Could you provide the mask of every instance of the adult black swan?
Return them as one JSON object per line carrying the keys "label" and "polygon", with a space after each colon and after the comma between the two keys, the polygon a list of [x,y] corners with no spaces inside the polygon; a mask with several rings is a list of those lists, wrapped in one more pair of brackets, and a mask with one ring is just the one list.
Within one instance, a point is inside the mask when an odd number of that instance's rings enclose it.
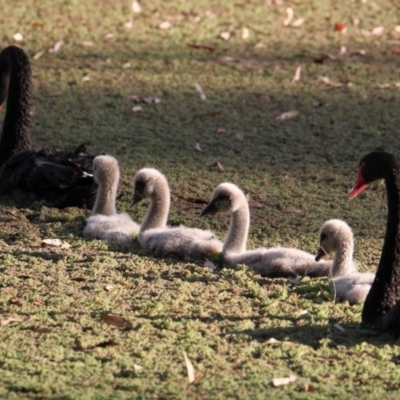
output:
{"label": "adult black swan", "polygon": [[348,194],[350,198],[355,197],[365,189],[370,182],[380,179],[384,179],[387,191],[388,207],[387,226],[383,248],[375,279],[365,301],[362,314],[362,322],[365,327],[383,330],[394,330],[398,335],[400,331],[400,202],[400,165],[392,154],[380,151],[374,151],[362,158],[359,165],[356,180],[353,187]]}
{"label": "adult black swan", "polygon": [[0,53],[0,109],[7,98],[7,107],[0,142],[0,196],[8,196],[12,198],[18,207],[29,207],[36,201],[43,201],[48,206],[62,208],[74,206],[92,208],[95,197],[92,162],[95,157],[88,154],[84,145],[78,146],[75,150],[55,152],[45,149],[37,151],[31,149],[30,127],[31,89],[32,74],[29,59],[22,49],[14,46],[9,46]]}

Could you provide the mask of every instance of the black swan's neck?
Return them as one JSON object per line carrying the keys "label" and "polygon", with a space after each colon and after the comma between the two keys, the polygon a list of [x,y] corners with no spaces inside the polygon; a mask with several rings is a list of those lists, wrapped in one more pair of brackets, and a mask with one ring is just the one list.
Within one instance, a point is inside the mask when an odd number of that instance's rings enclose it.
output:
{"label": "black swan's neck", "polygon": [[2,134],[0,141],[0,167],[13,155],[21,151],[31,149],[31,144],[29,127],[30,121],[31,82],[32,78],[31,68],[29,60],[25,53],[20,48],[13,46],[9,46],[0,53],[0,105],[2,105],[7,97],[7,108],[3,124]]}
{"label": "black swan's neck", "polygon": [[400,302],[398,301],[400,293],[400,185],[400,176],[398,165],[389,167],[385,179],[388,201],[388,210],[386,234],[381,256],[375,280],[368,295],[364,304],[362,315],[362,321],[365,326],[377,329],[394,329],[399,332],[400,326]]}

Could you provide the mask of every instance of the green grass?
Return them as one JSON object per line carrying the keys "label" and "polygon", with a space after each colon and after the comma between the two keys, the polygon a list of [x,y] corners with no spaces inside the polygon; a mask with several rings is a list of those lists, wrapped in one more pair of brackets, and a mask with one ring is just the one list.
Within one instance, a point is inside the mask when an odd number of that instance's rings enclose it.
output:
{"label": "green grass", "polygon": [[[132,174],[143,165],[158,168],[167,175],[173,192],[170,223],[214,229],[222,239],[230,220],[226,217],[199,219],[200,206],[179,200],[176,194],[208,199],[215,185],[232,180],[263,207],[251,209],[252,224],[248,247],[286,245],[316,252],[318,228],[329,218],[342,218],[352,226],[356,239],[355,257],[363,271],[374,271],[379,260],[386,217],[386,204],[383,185],[374,185],[357,200],[349,202],[345,195],[353,182],[358,161],[367,152],[379,148],[399,154],[400,99],[399,78],[400,57],[399,8],[395,1],[254,1],[142,1],[142,14],[133,16],[130,2],[0,0],[0,47],[14,43],[13,35],[19,31],[25,39],[20,44],[32,59],[35,115],[31,118],[34,145],[69,148],[86,141],[91,152],[112,154],[120,160],[122,178],[117,205],[140,222],[147,205],[130,208]],[[213,271],[203,268],[204,260],[156,259],[142,251],[137,243],[129,248],[81,238],[86,215],[80,210],[16,209],[5,199],[0,208],[0,320],[21,319],[0,327],[0,398],[74,399],[271,398],[294,399],[398,398],[400,352],[395,337],[360,328],[361,305],[333,304],[327,280],[304,279],[295,286],[283,279],[262,279],[243,267]],[[40,246],[41,239],[58,237],[73,245],[69,250]],[[301,27],[283,26],[288,6],[294,8],[294,19],[306,18]],[[187,353],[196,371],[196,381],[189,385],[182,351]],[[271,379],[295,374],[298,380],[282,387],[272,388]],[[134,103],[133,97],[160,97],[160,104]],[[299,110],[299,117],[279,122],[276,117],[290,110]],[[200,83],[208,99],[202,102],[193,86]],[[365,32],[384,25],[383,35],[367,36]],[[343,86],[335,88],[317,79],[322,75]],[[117,326],[107,324],[103,318],[110,314],[125,318],[112,320]],[[61,39],[64,44],[56,54],[47,51]],[[346,35],[333,29],[337,22],[347,25]],[[291,83],[297,67],[302,66],[300,82]],[[234,34],[228,41],[221,40],[220,33],[230,31]],[[194,49],[187,44],[206,45],[215,50]],[[171,21],[171,29],[158,29],[163,21]],[[313,60],[329,53],[330,57],[320,64]],[[249,38],[242,39],[243,28],[249,29]],[[346,54],[339,55],[340,46],[346,46]],[[143,107],[138,113],[131,110],[134,105]],[[131,29],[123,26],[133,17]],[[193,150],[198,142],[204,151]],[[272,337],[281,342],[267,344]]]}

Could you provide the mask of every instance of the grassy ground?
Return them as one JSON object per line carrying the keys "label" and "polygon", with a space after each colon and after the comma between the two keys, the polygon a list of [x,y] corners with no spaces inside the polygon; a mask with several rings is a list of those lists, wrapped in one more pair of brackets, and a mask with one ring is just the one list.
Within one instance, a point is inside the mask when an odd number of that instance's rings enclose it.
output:
{"label": "grassy ground", "polygon": [[[395,0],[327,1],[167,1],[145,0],[140,14],[133,14],[130,1],[0,0],[0,47],[12,44],[16,33],[24,35],[20,44],[31,57],[34,76],[34,110],[32,131],[35,147],[69,148],[85,141],[92,153],[108,153],[118,157],[123,174],[117,206],[140,221],[146,209],[146,204],[130,209],[131,177],[141,166],[156,166],[168,176],[173,193],[170,223],[213,229],[223,238],[230,220],[226,217],[198,219],[202,207],[180,200],[176,194],[208,199],[213,188],[222,181],[234,181],[262,206],[252,209],[252,224],[248,247],[282,245],[299,247],[314,253],[317,248],[317,230],[324,221],[332,217],[345,219],[352,227],[357,238],[355,256],[362,270],[374,271],[380,255],[387,211],[382,185],[375,185],[352,203],[345,196],[353,182],[358,161],[368,151],[379,148],[399,154],[400,98],[399,88],[400,40],[400,9]],[[305,279],[296,285],[281,279],[263,279],[242,267],[214,272],[203,267],[204,260],[156,259],[143,253],[137,244],[127,248],[81,238],[85,217],[83,210],[49,210],[38,205],[34,210],[17,210],[5,199],[0,206],[0,321],[0,398],[76,399],[264,398],[398,398],[400,352],[395,337],[359,328],[361,306],[333,304],[327,281]],[[42,247],[39,242],[46,238],[62,238],[73,246],[69,249]],[[195,383],[188,383],[183,351],[188,355],[196,371]],[[271,379],[295,375],[298,380],[280,387],[272,387]],[[299,116],[280,121],[281,113],[297,110]],[[200,84],[208,99],[201,100],[193,85]],[[291,23],[285,22],[289,5],[295,12]],[[141,102],[146,97],[160,98],[158,105]],[[301,67],[300,81],[292,82],[297,67]],[[348,31],[334,31],[337,23],[344,24]],[[62,39],[60,51],[49,52]],[[229,32],[229,41],[219,35]],[[203,152],[193,149],[198,142]]]}

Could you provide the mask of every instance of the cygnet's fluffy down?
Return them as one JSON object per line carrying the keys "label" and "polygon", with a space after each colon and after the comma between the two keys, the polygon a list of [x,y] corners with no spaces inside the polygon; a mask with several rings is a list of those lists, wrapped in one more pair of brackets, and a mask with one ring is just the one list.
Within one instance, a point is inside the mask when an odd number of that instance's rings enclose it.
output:
{"label": "cygnet's fluffy down", "polygon": [[144,199],[150,199],[150,204],[140,228],[138,239],[142,248],[153,253],[157,256],[164,256],[172,253],[184,256],[197,257],[202,257],[212,253],[219,253],[222,249],[222,242],[216,238],[215,234],[211,231],[194,228],[189,228],[184,226],[174,227],[169,227],[166,225],[168,217],[170,204],[170,192],[167,180],[164,175],[157,170],[152,168],[143,168],[137,172],[133,180],[134,188],[134,196],[132,204],[135,204]]}
{"label": "cygnet's fluffy down", "polygon": [[92,215],[88,218],[86,226],[83,232],[84,237],[88,238],[105,240],[122,244],[128,244],[132,242],[133,236],[138,233],[140,227],[137,223],[133,222],[129,215],[125,213],[117,214],[115,203],[119,179],[119,169],[117,160],[110,156],[103,155],[95,158],[93,162],[94,174],[94,178],[98,185],[98,189],[95,204],[92,210]]}
{"label": "cygnet's fluffy down", "polygon": [[320,248],[316,256],[317,261],[329,253],[334,253],[334,257],[330,281],[332,285],[334,293],[337,299],[349,301],[350,305],[365,301],[367,295],[375,278],[375,274],[371,273],[360,273],[353,259],[354,241],[352,230],[346,222],[338,219],[333,219],[325,222],[322,226],[319,233],[320,241]]}
{"label": "cygnet's fluffy down", "polygon": [[231,219],[228,234],[225,240],[223,250],[224,259],[229,265],[246,264],[253,270],[264,276],[273,277],[291,277],[299,275],[304,276],[328,276],[330,271],[331,262],[317,263],[313,255],[299,249],[279,247],[271,248],[262,248],[254,250],[246,250],[246,245],[250,221],[250,214],[247,200],[243,192],[235,185],[231,183],[222,183],[213,192],[210,202],[203,211],[202,215],[221,213],[231,213]]}
{"label": "cygnet's fluffy down", "polygon": [[121,244],[128,244],[132,242],[133,238],[139,231],[139,225],[132,221],[131,217],[127,213],[115,214],[117,215],[108,216],[97,214],[89,217],[83,233],[85,238],[100,239]]}

